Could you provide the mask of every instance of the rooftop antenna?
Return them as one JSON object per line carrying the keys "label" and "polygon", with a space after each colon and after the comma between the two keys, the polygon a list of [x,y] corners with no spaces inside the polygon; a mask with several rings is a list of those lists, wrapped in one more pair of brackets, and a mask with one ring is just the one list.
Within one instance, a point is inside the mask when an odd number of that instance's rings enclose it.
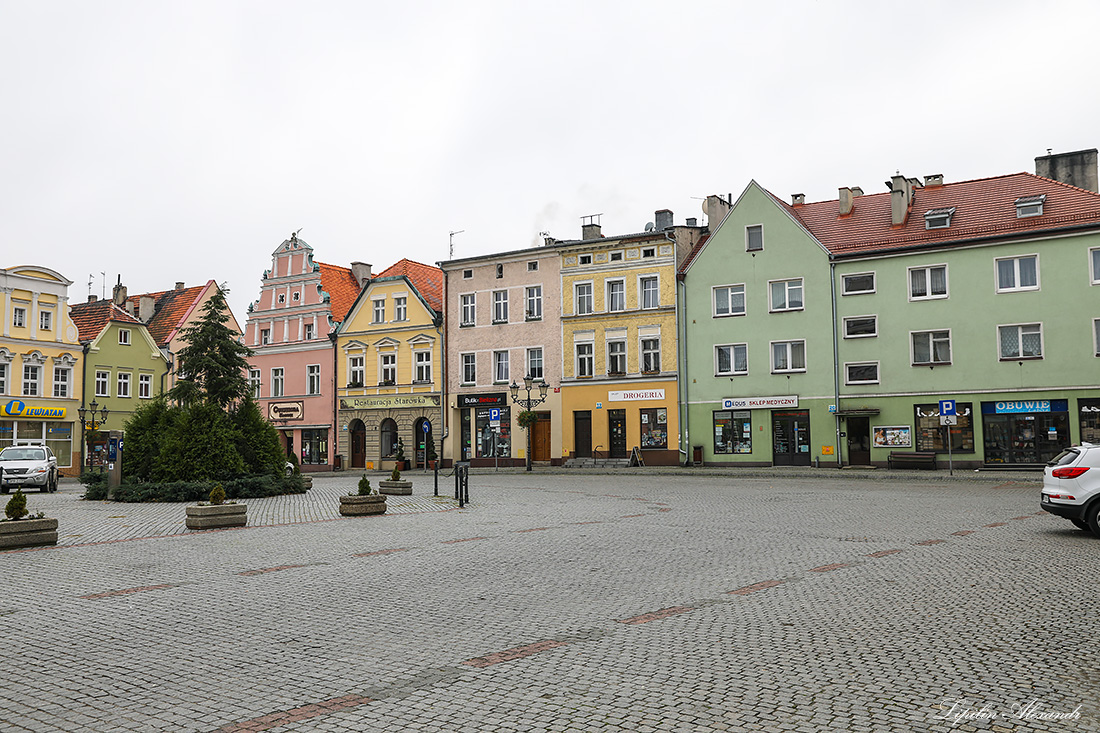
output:
{"label": "rooftop antenna", "polygon": [[449,255],[448,259],[453,259],[453,237],[457,234],[464,233],[464,230],[460,230],[456,231],[449,231]]}
{"label": "rooftop antenna", "polygon": [[101,270],[101,299],[105,299],[105,283],[106,273]]}
{"label": "rooftop antenna", "polygon": [[88,290],[88,294],[89,299],[92,295],[92,289],[94,282],[94,273],[89,273]]}

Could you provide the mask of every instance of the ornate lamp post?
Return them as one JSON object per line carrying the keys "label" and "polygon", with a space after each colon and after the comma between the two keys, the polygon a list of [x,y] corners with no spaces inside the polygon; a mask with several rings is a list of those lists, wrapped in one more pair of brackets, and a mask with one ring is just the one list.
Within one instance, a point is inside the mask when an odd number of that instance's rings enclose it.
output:
{"label": "ornate lamp post", "polygon": [[[78,416],[82,426],[82,431],[81,452],[83,457],[85,448],[87,447],[88,431],[98,429],[101,424],[106,421],[109,411],[105,404],[101,409],[94,397],[89,406],[90,410],[86,408],[83,404],[77,409]],[[82,456],[82,463],[85,461]]]}
{"label": "ornate lamp post", "polygon": [[[534,407],[545,401],[550,385],[542,379],[536,384],[533,377],[529,374],[523,378],[523,388],[526,393],[526,398],[519,398],[519,391],[522,387],[514,382],[510,385],[511,399],[526,412],[530,412]],[[525,425],[527,446],[526,453],[526,471],[530,472],[532,468],[531,447],[531,423]],[[535,386],[539,391],[539,397],[532,397],[532,390]]]}

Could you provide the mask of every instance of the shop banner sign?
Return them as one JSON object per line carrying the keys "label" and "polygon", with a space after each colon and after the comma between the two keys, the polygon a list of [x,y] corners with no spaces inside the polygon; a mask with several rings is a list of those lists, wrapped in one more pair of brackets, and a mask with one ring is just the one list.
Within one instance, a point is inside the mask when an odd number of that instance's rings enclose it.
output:
{"label": "shop banner sign", "polygon": [[304,413],[304,404],[299,400],[294,402],[280,402],[270,403],[268,407],[269,416],[269,420],[273,421],[282,420],[302,420]]}
{"label": "shop banner sign", "polygon": [[608,392],[608,401],[631,401],[654,400],[665,400],[665,389],[652,389],[650,390],[621,390]]}
{"label": "shop banner sign", "polygon": [[798,406],[798,396],[775,396],[773,397],[757,397],[725,398],[722,402],[722,408],[727,410],[738,409],[781,408],[792,408]]}
{"label": "shop banner sign", "polygon": [[3,415],[10,417],[63,419],[66,414],[66,408],[60,407],[52,407],[28,405],[21,401],[17,400],[11,400],[3,406]]}
{"label": "shop banner sign", "polygon": [[1064,412],[1068,411],[1068,400],[1023,400],[1017,401],[986,402],[982,404],[982,412],[986,414],[1010,414]]}
{"label": "shop banner sign", "polygon": [[430,394],[398,394],[349,398],[341,398],[340,403],[340,409],[382,409],[439,407],[440,399],[438,395]]}
{"label": "shop banner sign", "polygon": [[462,408],[479,407],[489,405],[503,405],[507,404],[507,398],[505,393],[487,393],[485,394],[462,394],[458,396],[458,406]]}

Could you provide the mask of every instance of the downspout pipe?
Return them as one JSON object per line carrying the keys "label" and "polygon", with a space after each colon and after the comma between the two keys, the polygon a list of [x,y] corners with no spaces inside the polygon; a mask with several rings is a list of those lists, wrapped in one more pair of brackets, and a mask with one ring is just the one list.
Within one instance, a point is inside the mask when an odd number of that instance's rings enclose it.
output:
{"label": "downspout pipe", "polygon": [[686,360],[683,356],[686,349],[686,323],[681,327],[682,321],[686,321],[686,302],[684,306],[684,317],[681,319],[681,305],[684,284],[680,278],[678,270],[679,266],[677,255],[677,240],[666,231],[664,237],[673,244],[675,295],[675,318],[677,341],[676,349],[677,359],[677,371],[676,375],[677,395],[678,448],[682,457],[681,466],[686,467],[689,462],[690,453],[687,446],[690,442],[687,425],[685,421],[686,407],[686,381],[684,377],[684,371]]}
{"label": "downspout pipe", "polygon": [[838,469],[843,467],[840,407],[840,375],[839,352],[838,310],[836,280],[836,262],[833,256],[830,252],[830,272],[831,308],[833,355],[834,381],[834,406],[836,410],[834,414],[836,443],[836,460]]}
{"label": "downspout pipe", "polygon": [[[328,337],[332,345],[332,392],[333,397],[332,404],[332,414],[333,438],[330,442],[332,455],[331,459],[333,468],[335,471],[335,457],[339,448],[339,440],[340,432],[339,428],[338,411],[339,400],[338,395],[337,367],[338,363],[337,330],[334,329],[329,332]],[[347,469],[342,464],[341,469]]]}

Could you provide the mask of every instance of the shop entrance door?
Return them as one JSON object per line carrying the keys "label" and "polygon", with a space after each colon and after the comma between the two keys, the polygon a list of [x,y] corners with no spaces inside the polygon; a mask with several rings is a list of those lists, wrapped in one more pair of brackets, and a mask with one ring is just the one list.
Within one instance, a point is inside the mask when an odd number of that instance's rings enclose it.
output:
{"label": "shop entrance door", "polygon": [[591,427],[591,411],[574,411],[574,456],[588,458],[592,457]]}
{"label": "shop entrance door", "polygon": [[545,461],[547,462],[551,460],[551,421],[548,415],[540,413],[539,419],[531,426],[533,431],[532,436],[532,460],[537,461]]}
{"label": "shop entrance door", "polygon": [[609,436],[610,458],[628,458],[626,432],[626,409],[608,410],[609,422]]}
{"label": "shop entrance door", "polygon": [[351,468],[365,468],[365,442],[366,430],[364,424],[359,420],[355,420],[349,428],[350,435],[351,463]]}
{"label": "shop entrance door", "polygon": [[869,417],[847,417],[846,424],[848,455],[849,465],[861,465],[865,466],[871,464]]}
{"label": "shop entrance door", "polygon": [[773,464],[777,466],[806,466],[810,465],[810,436],[808,411],[773,411]]}

